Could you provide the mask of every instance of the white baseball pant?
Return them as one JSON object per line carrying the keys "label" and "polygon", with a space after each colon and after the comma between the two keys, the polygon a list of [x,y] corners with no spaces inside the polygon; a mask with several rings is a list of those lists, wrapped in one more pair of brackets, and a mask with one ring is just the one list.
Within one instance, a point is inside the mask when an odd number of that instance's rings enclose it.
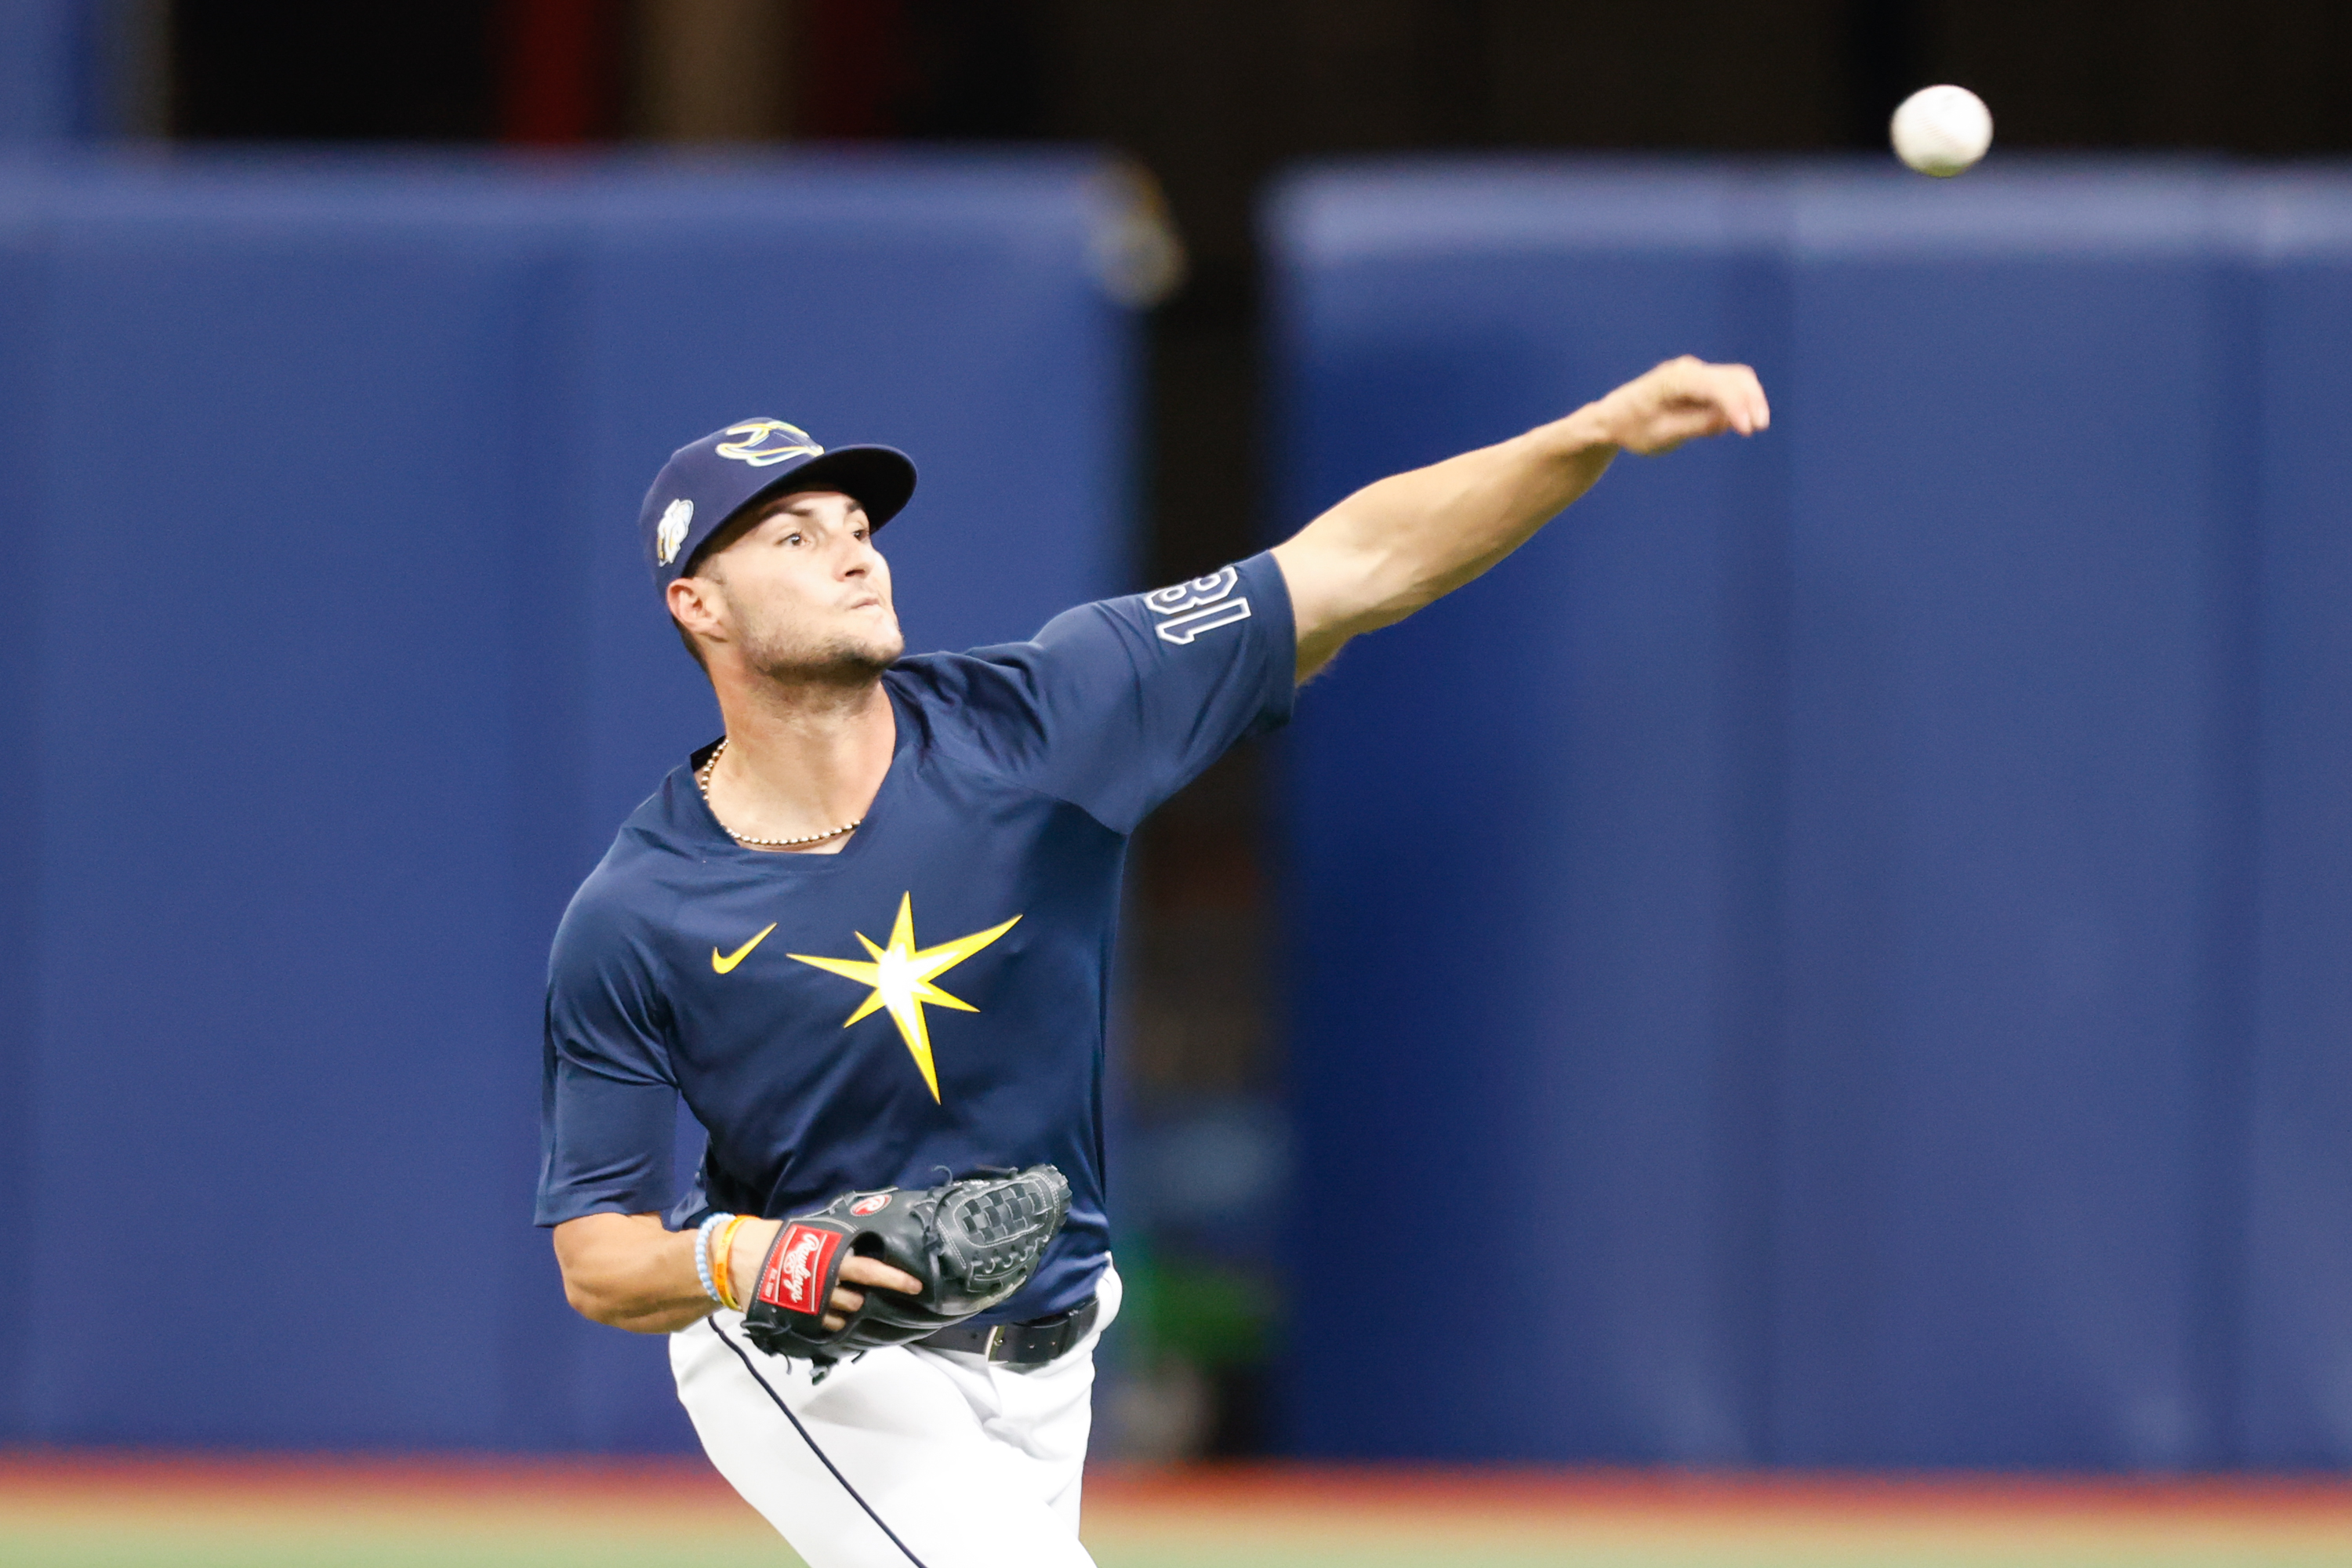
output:
{"label": "white baseball pant", "polygon": [[[764,1356],[742,1337],[740,1314],[723,1311],[671,1336],[671,1360],[680,1398],[715,1468],[815,1568],[1091,1568],[1077,1535],[1083,1464],[1090,1428],[1094,1348],[1118,1310],[1122,1290],[1115,1269],[1107,1268],[1096,1289],[1102,1310],[1085,1340],[1055,1362],[1024,1373],[965,1352],[902,1347],[872,1351],[813,1384],[807,1362]],[[798,1418],[800,1431],[777,1405],[777,1398]]]}

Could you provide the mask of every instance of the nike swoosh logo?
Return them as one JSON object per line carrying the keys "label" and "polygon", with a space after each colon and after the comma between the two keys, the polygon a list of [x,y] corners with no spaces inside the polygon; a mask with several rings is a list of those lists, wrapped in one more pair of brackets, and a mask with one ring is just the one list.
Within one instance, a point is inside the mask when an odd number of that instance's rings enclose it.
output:
{"label": "nike swoosh logo", "polygon": [[723,957],[714,945],[711,954],[711,963],[715,973],[725,974],[730,972],[777,927],[772,923],[747,942],[731,954]]}

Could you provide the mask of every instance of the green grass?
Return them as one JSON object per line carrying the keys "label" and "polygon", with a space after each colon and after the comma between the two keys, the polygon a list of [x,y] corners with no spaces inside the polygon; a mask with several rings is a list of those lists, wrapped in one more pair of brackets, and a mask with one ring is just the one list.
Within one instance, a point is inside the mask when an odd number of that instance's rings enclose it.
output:
{"label": "green grass", "polygon": [[1132,1544],[1097,1550],[1101,1568],[1431,1568],[1442,1564],[1475,1563],[1481,1568],[2344,1568],[2347,1557],[2340,1546],[2281,1551],[2255,1548],[2165,1552],[2139,1548],[2027,1547],[1958,1549],[1855,1543],[1843,1548],[1781,1542],[1691,1548],[1664,1543],[1652,1547],[1531,1543],[1513,1546],[1475,1540],[1430,1541],[1385,1544],[1203,1543]]}
{"label": "green grass", "polygon": [[[2138,1542],[1984,1542],[1941,1547],[1916,1541],[1806,1540],[1772,1531],[1753,1542],[1515,1541],[1473,1527],[1457,1535],[1423,1527],[1381,1543],[1354,1531],[1321,1542],[1288,1530],[1261,1538],[1244,1524],[1225,1537],[1193,1525],[1159,1540],[1125,1529],[1096,1544],[1101,1568],[1400,1568],[1473,1563],[1483,1568],[2342,1568],[2347,1559],[2342,1543],[2189,1543],[2171,1549]],[[582,1533],[459,1528],[339,1530],[332,1527],[171,1526],[144,1523],[0,1526],[0,1561],[15,1568],[635,1568],[688,1561],[723,1560],[733,1568],[793,1568],[800,1560],[773,1537],[681,1538],[671,1531]]]}
{"label": "green grass", "polygon": [[0,1563],[14,1568],[635,1568],[722,1557],[733,1568],[800,1568],[800,1559],[774,1537],[730,1542],[724,1553],[709,1552],[704,1540],[683,1544],[677,1536],[651,1533],[621,1535],[444,1530],[362,1532],[335,1529],[169,1528],[153,1525],[0,1526]]}
{"label": "green grass", "polygon": [[[2352,1568],[2352,1486],[2309,1483],[2007,1482],[1988,1478],[1889,1482],[1622,1475],[1544,1477],[1265,1467],[1224,1471],[1129,1473],[1089,1479],[1087,1540],[1103,1568]],[[0,1457],[0,1568],[654,1568],[720,1562],[731,1568],[799,1568],[800,1559],[711,1471],[688,1462],[490,1466],[456,1461],[100,1459],[85,1464]]]}

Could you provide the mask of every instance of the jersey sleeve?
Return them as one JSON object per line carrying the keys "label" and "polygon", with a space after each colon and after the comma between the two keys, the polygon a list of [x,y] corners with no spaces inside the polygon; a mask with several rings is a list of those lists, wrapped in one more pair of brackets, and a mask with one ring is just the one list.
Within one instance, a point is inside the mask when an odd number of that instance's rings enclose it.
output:
{"label": "jersey sleeve", "polygon": [[541,1115],[541,1163],[534,1223],[547,1227],[598,1211],[634,1214],[664,1210],[673,1200],[672,1152],[678,1098],[660,1005],[641,951],[619,930],[577,900],[560,926],[551,955],[544,1030]]}
{"label": "jersey sleeve", "polygon": [[1277,727],[1290,716],[1296,688],[1296,647],[1288,590],[1271,554],[1262,554],[1204,577],[1157,592],[1081,605],[1055,618],[1029,643],[973,650],[958,694],[974,736],[1003,768],[1124,834],[1245,735]]}

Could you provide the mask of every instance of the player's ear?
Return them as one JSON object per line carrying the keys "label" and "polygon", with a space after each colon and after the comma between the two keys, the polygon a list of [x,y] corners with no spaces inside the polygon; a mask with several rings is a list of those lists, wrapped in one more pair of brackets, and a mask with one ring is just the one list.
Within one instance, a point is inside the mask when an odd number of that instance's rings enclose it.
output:
{"label": "player's ear", "polygon": [[709,635],[719,629],[715,588],[716,584],[709,579],[693,576],[680,576],[670,583],[667,589],[667,606],[673,619],[684,629],[698,635]]}

